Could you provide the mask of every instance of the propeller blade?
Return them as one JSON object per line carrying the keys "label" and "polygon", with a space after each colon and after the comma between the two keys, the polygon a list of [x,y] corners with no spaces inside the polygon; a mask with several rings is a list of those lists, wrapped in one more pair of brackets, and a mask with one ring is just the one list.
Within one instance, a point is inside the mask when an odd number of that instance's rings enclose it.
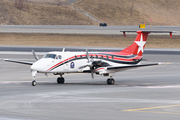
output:
{"label": "propeller blade", "polygon": [[49,74],[45,73],[45,76],[48,77],[48,75]]}
{"label": "propeller blade", "polygon": [[39,58],[35,53],[33,49],[32,51],[33,55],[37,62],[39,59]]}
{"label": "propeller blade", "polygon": [[90,67],[91,72],[91,76],[93,80],[94,78],[94,71],[92,67]]}
{"label": "propeller blade", "polygon": [[88,63],[90,62],[89,56],[88,49],[86,49],[86,52]]}
{"label": "propeller blade", "polygon": [[93,80],[94,79],[94,75],[92,70],[91,72],[91,76]]}
{"label": "propeller blade", "polygon": [[90,61],[89,52],[88,54],[88,49],[86,49],[86,54],[88,62],[88,64],[84,66],[83,66],[79,68],[83,68],[89,66],[90,67],[91,75],[92,79],[94,79],[94,75],[93,66],[93,60]]}

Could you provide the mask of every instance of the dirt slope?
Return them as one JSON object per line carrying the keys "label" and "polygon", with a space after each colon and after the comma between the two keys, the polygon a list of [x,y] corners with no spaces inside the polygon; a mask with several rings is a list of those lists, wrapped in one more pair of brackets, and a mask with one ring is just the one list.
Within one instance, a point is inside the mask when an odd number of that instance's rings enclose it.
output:
{"label": "dirt slope", "polygon": [[146,24],[150,25],[150,21],[152,20],[151,24],[154,25],[180,25],[180,0],[79,0],[79,1],[75,3],[75,6],[82,9],[97,19],[102,22],[106,22],[110,25],[137,25],[140,23],[144,23],[144,20]]}
{"label": "dirt slope", "polygon": [[[0,24],[17,25],[21,24],[22,25],[28,24],[29,25],[98,25],[98,22],[96,22],[74,8],[73,5],[83,10],[90,15],[97,19],[101,22],[106,22],[110,25],[138,25],[141,23],[146,23],[146,25],[180,25],[180,0],[79,0],[72,5],[65,5],[61,6],[46,4],[42,3],[52,3],[54,4],[59,2],[57,1],[68,1],[66,0],[27,0],[35,2],[32,4],[31,2],[21,11],[16,8],[12,0],[4,0],[0,0]],[[67,0],[70,2],[75,0]]]}
{"label": "dirt slope", "polygon": [[26,4],[24,9],[22,10],[17,9],[15,6],[14,2],[10,2],[6,0],[0,0],[0,24],[3,25],[89,25],[94,24],[94,21],[90,19],[86,16],[71,6],[63,6],[36,4]]}

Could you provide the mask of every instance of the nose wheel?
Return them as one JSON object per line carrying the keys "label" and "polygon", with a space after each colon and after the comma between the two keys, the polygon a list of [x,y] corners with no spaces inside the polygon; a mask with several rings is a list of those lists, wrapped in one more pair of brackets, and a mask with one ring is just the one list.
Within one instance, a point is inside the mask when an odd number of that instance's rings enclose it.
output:
{"label": "nose wheel", "polygon": [[115,81],[113,78],[108,78],[107,80],[107,84],[110,85],[114,85]]}
{"label": "nose wheel", "polygon": [[35,80],[32,81],[32,86],[36,86],[36,84],[37,84]]}
{"label": "nose wheel", "polygon": [[58,77],[57,79],[57,83],[60,84],[64,84],[65,80],[63,77]]}

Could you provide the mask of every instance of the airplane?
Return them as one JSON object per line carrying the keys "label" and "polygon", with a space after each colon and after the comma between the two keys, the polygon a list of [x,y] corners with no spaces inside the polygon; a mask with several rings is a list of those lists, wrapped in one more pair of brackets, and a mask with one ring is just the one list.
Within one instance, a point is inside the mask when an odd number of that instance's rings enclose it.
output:
{"label": "airplane", "polygon": [[62,76],[66,73],[91,73],[92,78],[94,78],[94,73],[98,75],[105,76],[110,76],[107,80],[107,84],[109,85],[113,85],[115,84],[115,80],[113,79],[114,73],[136,68],[141,67],[158,65],[161,63],[144,64],[140,64],[140,62],[143,58],[143,54],[146,43],[147,38],[150,33],[170,33],[171,39],[172,37],[172,33],[174,33],[174,31],[142,31],[144,30],[138,31],[132,31],[124,30],[119,32],[123,32],[125,38],[127,32],[133,32],[137,33],[137,36],[134,41],[133,44],[119,52],[89,52],[88,49],[86,51],[82,52],[65,52],[65,47],[62,52],[56,51],[46,53],[40,60],[33,50],[32,51],[33,54],[36,60],[37,61],[33,63],[31,62],[21,61],[6,59],[4,61],[30,65],[33,80],[32,81],[32,86],[36,86],[36,82],[35,77],[37,73],[45,73],[46,75],[49,73],[54,73],[52,74],[57,75],[61,76],[57,78],[57,83],[60,84],[64,84],[65,80]]}

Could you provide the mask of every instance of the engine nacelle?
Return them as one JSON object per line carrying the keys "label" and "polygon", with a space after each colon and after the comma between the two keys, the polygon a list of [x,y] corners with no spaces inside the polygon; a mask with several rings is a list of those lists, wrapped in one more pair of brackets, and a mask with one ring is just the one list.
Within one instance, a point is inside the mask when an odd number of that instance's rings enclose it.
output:
{"label": "engine nacelle", "polygon": [[100,74],[103,76],[109,76],[109,73],[103,73],[105,74]]}

